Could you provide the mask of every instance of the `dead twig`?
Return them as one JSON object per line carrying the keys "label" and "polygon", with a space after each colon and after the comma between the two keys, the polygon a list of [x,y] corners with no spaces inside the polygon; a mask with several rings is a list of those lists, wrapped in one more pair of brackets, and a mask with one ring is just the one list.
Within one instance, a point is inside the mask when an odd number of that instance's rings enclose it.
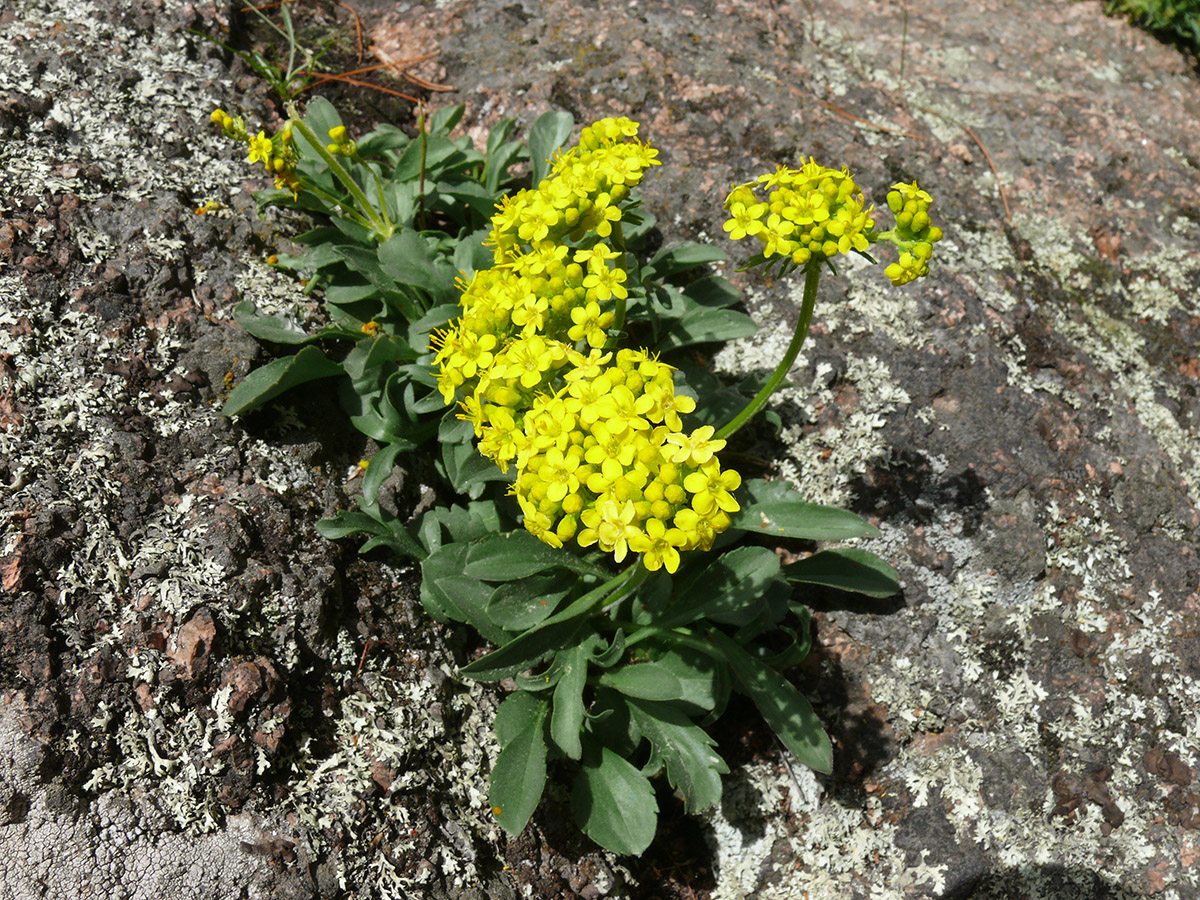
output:
{"label": "dead twig", "polygon": [[938,111],[917,105],[918,110],[938,117],[962,129],[976,144],[986,159],[996,181],[998,190],[1005,212],[1006,223],[1012,224],[1011,212],[999,174],[987,149],[979,138],[968,126],[952,117]]}

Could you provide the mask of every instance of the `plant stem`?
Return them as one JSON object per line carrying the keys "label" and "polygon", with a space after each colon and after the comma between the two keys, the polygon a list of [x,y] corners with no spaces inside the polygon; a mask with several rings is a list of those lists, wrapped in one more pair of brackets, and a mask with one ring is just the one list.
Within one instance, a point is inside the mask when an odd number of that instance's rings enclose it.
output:
{"label": "plant stem", "polygon": [[820,263],[812,260],[805,270],[805,285],[801,311],[792,340],[784,356],[762,389],[736,417],[717,431],[714,437],[718,439],[725,438],[737,431],[757,413],[783,381],[793,365],[808,333],[815,305],[816,294],[820,276]]}
{"label": "plant stem", "polygon": [[720,658],[718,653],[709,641],[697,636],[689,630],[679,628],[673,629],[663,629],[653,625],[649,625],[641,628],[630,635],[625,642],[625,647],[628,648],[646,639],[656,637],[677,644],[690,647],[702,653]]}
{"label": "plant stem", "polygon": [[381,218],[359,186],[333,155],[329,153],[324,144],[298,115],[293,103],[288,110],[292,125],[315,149],[318,154],[337,178],[354,198],[360,210],[368,220],[377,240],[383,241],[391,237],[396,230],[392,223]]}
{"label": "plant stem", "polygon": [[344,200],[335,196],[304,179],[305,190],[327,201],[331,206],[339,210],[348,217],[369,231],[374,230],[374,225],[353,207],[346,204]]}
{"label": "plant stem", "polygon": [[[621,581],[596,604],[600,607],[605,608],[621,601],[644,582],[650,573],[642,564],[642,559],[639,555],[637,562],[618,577],[627,576]],[[612,584],[611,580],[608,584]]]}
{"label": "plant stem", "polygon": [[423,103],[418,103],[418,123],[420,146],[419,182],[418,205],[418,211],[415,223],[418,230],[422,230],[424,226],[425,212],[424,202],[427,143],[425,129],[425,112]]}

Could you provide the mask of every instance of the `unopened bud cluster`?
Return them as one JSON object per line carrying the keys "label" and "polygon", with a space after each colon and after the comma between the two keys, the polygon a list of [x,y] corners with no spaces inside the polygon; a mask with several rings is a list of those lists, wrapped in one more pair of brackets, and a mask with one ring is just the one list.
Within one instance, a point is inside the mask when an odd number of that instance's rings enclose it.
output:
{"label": "unopened bud cluster", "polygon": [[739,507],[731,494],[741,484],[738,472],[722,471],[714,454],[725,446],[707,426],[685,434],[680,416],[695,410],[693,399],[675,393],[671,367],[640,350],[605,351],[616,298],[627,298],[621,254],[605,242],[623,216],[621,204],[655,160],[658,151],[636,140],[637,124],[625,118],[604,119],[584,129],[579,145],[556,157],[549,178],[499,204],[487,243],[495,249],[496,267],[478,272],[462,288],[463,316],[434,338],[439,387],[448,404],[461,397],[462,417],[473,423],[481,451],[506,471],[515,463],[514,492],[530,532],[555,547],[573,540],[583,547],[598,546],[621,562],[629,552],[640,553],[647,568],[677,570],[681,551],[709,547]]}
{"label": "unopened bud cluster", "polygon": [[241,116],[233,117],[220,109],[215,109],[211,115],[211,121],[221,127],[227,137],[247,144],[249,148],[248,162],[262,162],[267,172],[273,176],[276,188],[290,190],[295,196],[299,188],[299,180],[295,174],[298,155],[294,145],[291,125],[286,123],[279,133],[272,138],[268,137],[261,131],[256,135],[250,135]]}
{"label": "unopened bud cluster", "polygon": [[887,196],[888,205],[896,219],[896,225],[888,236],[900,250],[899,261],[886,267],[885,272],[894,285],[902,285],[928,274],[933,243],[942,239],[943,231],[932,224],[928,211],[933,199],[914,182],[908,184],[902,183],[896,184]]}

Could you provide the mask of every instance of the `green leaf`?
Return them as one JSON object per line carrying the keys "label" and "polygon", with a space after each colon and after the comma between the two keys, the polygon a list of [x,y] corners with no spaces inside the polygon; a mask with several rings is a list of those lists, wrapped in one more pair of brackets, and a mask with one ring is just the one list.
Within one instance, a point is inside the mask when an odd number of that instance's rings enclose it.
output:
{"label": "green leaf", "polygon": [[753,657],[736,642],[713,628],[709,633],[710,638],[728,662],[741,691],[752,699],[762,715],[788,749],[802,762],[818,772],[827,773],[832,772],[832,747],[829,739],[808,700],[778,672]]}
{"label": "green leaf", "polygon": [[390,217],[399,226],[411,229],[417,208],[417,196],[419,185],[413,182],[402,182],[393,180],[384,186],[384,196]]}
{"label": "green leaf", "polygon": [[506,747],[526,729],[530,720],[540,711],[544,713],[545,701],[525,691],[513,691],[506,696],[497,709],[493,726],[498,742],[502,749]]}
{"label": "green leaf", "polygon": [[524,529],[504,534],[492,535],[472,545],[468,553],[465,571],[470,576],[489,581],[511,581],[537,574],[553,568],[565,568],[576,572],[606,577],[607,573],[602,569],[577,557],[563,549],[550,547]]}
{"label": "green leaf", "polygon": [[560,575],[535,575],[529,577],[503,583],[497,586],[488,601],[487,610],[489,616],[510,631],[523,631],[540,623],[552,614],[560,601],[568,594],[575,581],[572,577]]}
{"label": "green leaf", "polygon": [[618,629],[613,636],[611,643],[606,647],[601,639],[592,650],[591,662],[602,668],[609,668],[619,661],[624,652],[625,644],[625,635],[623,629]]}
{"label": "green leaf", "polygon": [[442,461],[447,479],[457,492],[474,497],[478,496],[483,484],[490,481],[502,481],[507,479],[493,461],[479,453],[472,443],[461,443],[447,442],[439,435],[442,445]]}
{"label": "green leaf", "polygon": [[718,427],[729,421],[746,406],[750,398],[717,378],[709,369],[686,360],[679,360],[676,381],[677,393],[686,388],[684,392],[694,394],[698,402],[694,416],[700,423]]}
{"label": "green leaf", "polygon": [[556,655],[550,665],[541,671],[531,671],[526,674],[518,674],[513,678],[519,689],[535,693],[551,690],[556,686],[564,671],[562,662],[564,657],[561,653]]}
{"label": "green leaf", "polygon": [[858,593],[877,598],[889,597],[900,591],[896,570],[877,555],[863,550],[851,548],[837,548],[822,551],[783,567],[783,574],[793,582],[821,585]]}
{"label": "green leaf", "polygon": [[442,198],[450,198],[455,202],[448,204],[439,202],[438,207],[444,209],[448,215],[456,221],[466,225],[470,218],[464,214],[464,207],[475,211],[480,219],[486,221],[496,212],[497,198],[495,192],[488,190],[484,185],[471,181],[452,182],[446,181],[437,183],[436,190]]}
{"label": "green leaf", "polygon": [[429,243],[420,233],[406,228],[378,247],[378,261],[384,272],[399,282],[417,287],[425,291],[438,303],[454,303],[458,298],[458,292],[454,285],[454,280],[457,274],[450,262],[436,253]]}
{"label": "green leaf", "polygon": [[667,278],[704,264],[723,261],[726,257],[725,253],[716,246],[689,242],[685,242],[661,248],[648,264],[657,278]]}
{"label": "green leaf", "polygon": [[383,526],[381,522],[365,513],[357,511],[341,511],[332,517],[320,520],[316,523],[316,529],[319,534],[329,540],[337,540],[353,534],[364,532],[373,533],[380,533]]}
{"label": "green leaf", "polygon": [[615,691],[598,686],[588,714],[587,735],[608,747],[627,759],[635,757],[642,742],[642,735],[633,722],[628,704],[629,698]]}
{"label": "green leaf", "polygon": [[238,415],[258,407],[277,396],[294,387],[309,381],[341,374],[343,370],[341,365],[328,359],[322,351],[313,346],[307,346],[294,355],[278,359],[251,372],[230,394],[221,412],[225,416]]}
{"label": "green leaf", "polygon": [[373,284],[354,280],[328,285],[325,289],[325,299],[327,304],[339,305],[356,303],[379,295],[379,288]]}
{"label": "green leaf", "polygon": [[461,672],[479,680],[501,680],[529,668],[549,652],[568,645],[587,623],[586,616],[612,588],[612,582],[606,582],[593,589],[539,625],[523,633],[491,653],[463,668]]}
{"label": "green leaf", "polygon": [[741,293],[731,282],[721,276],[711,275],[696,280],[683,289],[683,293],[690,299],[701,306],[712,308],[722,308],[730,306],[740,301]]}
{"label": "green leaf", "polygon": [[421,599],[432,614],[444,620],[448,618],[470,624],[492,643],[501,644],[511,636],[487,615],[486,608],[492,589],[489,585],[463,574],[467,545],[454,543],[443,546],[422,561]]}
{"label": "green leaf", "polygon": [[[493,253],[482,245],[488,234],[488,230],[480,229],[464,236],[457,244],[454,254],[454,268],[464,273],[464,277],[468,280],[474,272],[484,270],[492,267],[494,263]],[[455,307],[456,313],[460,307]]]}
{"label": "green leaf", "polygon": [[859,537],[878,537],[879,531],[852,513],[839,509],[803,501],[798,491],[786,482],[755,479],[744,483],[739,500],[742,509],[732,516],[732,528],[766,535],[814,540],[842,540]]}
{"label": "green leaf", "polygon": [[331,216],[331,220],[338,231],[344,236],[357,243],[365,246],[373,244],[372,232],[358,223],[348,218],[337,216]]}
{"label": "green leaf", "polygon": [[751,317],[735,310],[697,307],[690,310],[677,322],[657,345],[657,351],[665,351],[701,343],[722,342],[752,336],[757,330],[757,325]]}
{"label": "green leaf", "polygon": [[523,145],[518,141],[507,140],[514,129],[515,119],[507,118],[497,123],[489,132],[485,156],[485,166],[481,181],[492,193],[498,193],[501,185],[509,181],[508,168],[527,154]]}
{"label": "green leaf", "polygon": [[457,104],[457,105],[442,107],[435,111],[430,118],[428,128],[429,132],[436,134],[448,134],[461,120],[465,110],[465,104]]}
{"label": "green leaf", "polygon": [[246,332],[259,339],[281,344],[299,345],[314,340],[316,336],[308,334],[298,323],[284,315],[272,315],[266,316],[258,315],[254,304],[248,301],[243,301],[234,308],[233,315],[234,321]]}
{"label": "green leaf", "polygon": [[724,623],[743,624],[757,613],[772,581],[779,575],[781,563],[778,556],[768,548],[742,545],[720,556],[703,569],[692,571],[677,580],[674,592],[675,601],[663,618],[653,623],[663,628],[677,627],[705,617]]}
{"label": "green leaf", "polygon": [[[310,99],[306,104],[304,122],[311,128],[318,140],[327,141],[329,130],[342,124],[339,114],[330,102],[319,96]],[[307,158],[324,166],[324,162],[314,146],[297,130],[294,134],[294,142],[302,158]]]}
{"label": "green leaf", "polygon": [[574,618],[556,621],[554,616],[502,645],[492,652],[461,669],[461,673],[481,681],[497,681],[510,677],[530,668],[549,653],[570,644],[585,626],[585,620]]}
{"label": "green leaf", "polygon": [[592,840],[614,853],[639,856],[653,840],[657,822],[657,804],[650,781],[628,762],[607,747],[587,740],[581,768],[572,791],[571,806],[577,824]]}
{"label": "green leaf", "polygon": [[554,690],[550,730],[551,739],[567,757],[578,760],[582,752],[580,734],[584,719],[583,692],[586,682],[590,650],[582,643],[557,654],[556,662],[561,661],[562,673]]}
{"label": "green leaf", "polygon": [[393,443],[386,446],[376,452],[369,462],[363,481],[363,495],[368,502],[374,502],[381,486],[393,472],[396,457],[406,449],[402,444]]}
{"label": "green leaf", "polygon": [[716,742],[674,705],[645,700],[629,699],[628,704],[635,724],[653,748],[652,756],[644,771],[651,773],[664,765],[669,782],[682,794],[687,812],[694,813],[714,806],[720,801],[722,790],[720,775],[730,770],[714,749]]}
{"label": "green leaf", "polygon": [[427,347],[429,343],[429,338],[433,331],[446,325],[462,313],[462,308],[456,304],[442,304],[432,308],[419,319],[411,323],[409,327],[409,343],[415,347]]}
{"label": "green leaf", "polygon": [[417,354],[400,338],[380,333],[377,337],[360,339],[342,363],[347,374],[356,382],[371,370],[386,363],[415,358]]}
{"label": "green leaf", "polygon": [[[548,702],[533,697],[533,706],[527,701],[518,701],[526,708],[518,710],[515,706],[512,721],[516,725],[518,711],[526,716],[523,727],[514,734],[509,734],[490,776],[490,801],[498,823],[511,835],[519,834],[525,827],[540,801],[546,781],[546,758],[547,750],[544,737],[544,724],[548,708]],[[499,715],[496,729],[499,736]],[[531,697],[527,693],[516,696]]]}
{"label": "green leaf", "polygon": [[385,521],[386,514],[375,505],[363,502],[360,498],[360,505],[364,506],[363,511],[343,511],[330,518],[320,520],[316,525],[317,532],[329,540],[336,540],[358,533],[366,533],[374,536],[358,550],[362,554],[379,545],[386,545],[398,554],[420,560],[428,555],[424,548],[409,534],[403,523],[390,517]]}
{"label": "green leaf", "polygon": [[408,145],[410,138],[394,125],[383,124],[356,141],[356,146],[360,157],[368,158],[381,155],[388,151],[394,151],[402,149]]}
{"label": "green leaf", "polygon": [[655,662],[632,664],[606,671],[600,678],[600,684],[618,691],[628,696],[650,700],[673,700],[683,696],[683,687],[676,675],[667,667]]}
{"label": "green leaf", "polygon": [[[457,162],[464,162],[468,160],[455,143],[442,135],[428,134],[425,137],[425,177],[427,186],[435,183],[440,175],[453,167]],[[421,163],[421,140],[418,136],[406,147],[392,174],[393,182],[407,182],[416,180],[420,177]]]}
{"label": "green leaf", "polygon": [[544,179],[550,167],[550,158],[569,138],[574,124],[572,114],[562,111],[548,111],[540,116],[531,127],[529,135],[530,156],[532,163],[531,185],[536,188],[540,181]]}
{"label": "green leaf", "polygon": [[681,687],[680,695],[674,704],[690,714],[710,712],[722,707],[727,700],[731,685],[727,666],[710,655],[685,645],[669,645],[664,642],[652,650],[654,662],[669,671],[679,680]]}

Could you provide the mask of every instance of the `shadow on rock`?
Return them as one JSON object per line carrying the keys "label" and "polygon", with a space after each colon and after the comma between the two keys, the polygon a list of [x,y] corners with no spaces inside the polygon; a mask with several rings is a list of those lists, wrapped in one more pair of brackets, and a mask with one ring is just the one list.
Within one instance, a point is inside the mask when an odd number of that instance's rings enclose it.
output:
{"label": "shadow on rock", "polygon": [[1134,900],[1148,895],[1124,886],[1091,870],[1058,864],[1049,864],[1040,866],[1015,867],[971,877],[949,887],[938,900],[1040,900]]}

